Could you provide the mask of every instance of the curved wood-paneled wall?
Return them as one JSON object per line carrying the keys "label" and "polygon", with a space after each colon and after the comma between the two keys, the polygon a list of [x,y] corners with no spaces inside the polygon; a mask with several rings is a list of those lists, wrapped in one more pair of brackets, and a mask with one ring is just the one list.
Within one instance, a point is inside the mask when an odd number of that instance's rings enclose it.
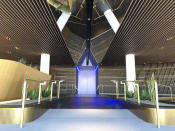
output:
{"label": "curved wood-paneled wall", "polygon": [[24,82],[25,75],[27,72],[27,79],[29,79],[36,80],[36,81],[28,81],[29,88],[27,89],[37,89],[39,84],[39,82],[35,82],[37,81],[44,80],[50,80],[51,78],[52,77],[48,75],[30,67],[15,61],[8,60],[2,59],[0,59],[0,101],[9,100],[19,99],[21,98],[23,82]]}

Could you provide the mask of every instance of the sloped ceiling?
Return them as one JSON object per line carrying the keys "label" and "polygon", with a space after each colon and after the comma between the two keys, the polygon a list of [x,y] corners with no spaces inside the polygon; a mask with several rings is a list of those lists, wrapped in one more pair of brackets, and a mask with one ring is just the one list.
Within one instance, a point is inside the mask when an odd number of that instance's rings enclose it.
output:
{"label": "sloped ceiling", "polygon": [[108,49],[112,39],[113,39],[113,38],[115,34],[112,29],[110,29],[106,31],[98,36],[95,37],[91,39],[91,49],[94,56],[97,62],[97,63],[101,63],[103,58],[105,55]]}
{"label": "sloped ceiling", "polygon": [[26,58],[30,62],[36,64],[40,64],[40,53],[47,53],[51,54],[51,65],[63,65],[67,64],[72,66],[74,63],[64,41],[56,23],[55,18],[46,1],[47,0],[0,0],[0,59],[5,58],[3,59],[8,59],[17,60],[22,57]]}
{"label": "sloped ceiling", "polygon": [[69,29],[65,29],[65,30],[69,30],[68,31],[66,39],[64,36],[66,44],[73,59],[74,63],[75,63],[77,64],[82,54],[85,49],[86,45],[86,43],[85,39],[82,38],[74,33],[70,32]]}
{"label": "sloped ceiling", "polygon": [[[125,54],[132,53],[136,55],[136,64],[150,63],[175,62],[175,0],[132,0],[134,1],[128,0],[105,0],[118,18],[123,18],[124,14],[125,16],[117,33],[112,37],[112,34],[106,34],[103,32],[110,30],[110,27],[99,7],[94,3],[92,27],[93,32],[91,49],[98,63],[103,59],[101,65],[112,65],[125,64]],[[84,40],[85,30],[85,12],[83,0],[77,0],[75,8],[73,6],[73,13],[67,25],[70,31],[75,34],[70,34],[70,38],[64,40],[56,24],[57,17],[61,14],[54,13],[53,9],[51,10],[46,1],[47,0],[0,0],[0,58],[17,60],[22,57],[25,57],[30,62],[39,64],[41,53],[47,53],[51,54],[51,65],[72,65],[78,61]],[[76,55],[75,45],[74,41],[78,43],[79,48]],[[76,60],[73,60],[69,52],[72,52],[72,56],[75,56]],[[109,42],[108,37],[115,38]],[[68,48],[67,49],[65,41],[72,44],[67,44]],[[128,9],[127,13],[125,15],[126,9]],[[104,54],[107,49],[107,55]],[[129,10],[128,7],[131,2]],[[110,45],[109,49],[106,48]]]}
{"label": "sloped ceiling", "polygon": [[132,53],[136,55],[136,64],[151,63],[174,62],[175,62],[175,0],[133,0],[123,21],[120,26],[120,27],[113,40],[102,62],[102,65],[112,65],[125,64],[125,54]]}

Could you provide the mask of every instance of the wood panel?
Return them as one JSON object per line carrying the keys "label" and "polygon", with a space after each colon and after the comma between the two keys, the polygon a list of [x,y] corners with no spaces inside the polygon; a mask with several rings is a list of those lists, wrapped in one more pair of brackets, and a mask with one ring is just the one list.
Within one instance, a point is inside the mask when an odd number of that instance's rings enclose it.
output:
{"label": "wood panel", "polygon": [[[45,80],[49,81],[51,78],[52,77],[48,75],[30,67],[15,61],[7,60],[0,59],[0,101],[8,100],[19,99],[21,98],[22,90],[22,86],[24,81],[25,75],[26,74],[27,74],[27,78],[30,79],[34,80],[36,81],[32,81],[28,80],[29,90],[32,89],[37,89],[39,84],[40,79],[41,80]],[[36,82],[37,81],[39,82]]]}

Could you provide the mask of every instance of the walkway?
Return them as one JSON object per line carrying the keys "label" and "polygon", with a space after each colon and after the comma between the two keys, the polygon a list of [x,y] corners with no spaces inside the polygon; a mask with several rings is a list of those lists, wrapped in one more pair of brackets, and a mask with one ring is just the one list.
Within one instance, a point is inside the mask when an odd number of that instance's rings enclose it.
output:
{"label": "walkway", "polygon": [[84,95],[79,95],[75,96],[66,96],[62,97],[58,100],[56,100],[53,102],[53,106],[49,108],[54,109],[52,108],[57,109],[124,109],[123,105],[121,104],[125,101],[116,100],[116,98],[112,98],[107,96],[100,96],[96,95],[92,96]]}
{"label": "walkway", "polygon": [[0,125],[0,131],[175,131],[175,126],[163,126],[162,125],[160,129],[157,129],[156,125],[150,124],[145,122],[138,118],[126,109],[49,109],[45,114],[38,119],[30,123],[25,124],[23,128],[24,129],[20,129],[19,125]]}

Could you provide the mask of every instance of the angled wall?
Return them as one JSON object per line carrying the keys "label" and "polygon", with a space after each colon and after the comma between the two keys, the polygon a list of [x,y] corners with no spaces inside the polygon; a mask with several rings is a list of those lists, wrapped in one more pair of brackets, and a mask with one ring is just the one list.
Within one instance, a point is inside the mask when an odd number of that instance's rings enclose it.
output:
{"label": "angled wall", "polygon": [[28,90],[33,89],[37,89],[39,84],[38,81],[43,80],[50,80],[51,78],[52,77],[48,75],[30,67],[25,65],[18,62],[13,61],[9,60],[0,59],[0,96],[0,101],[8,100],[21,99],[22,89],[23,84],[26,72],[27,74],[27,78],[36,81],[29,81],[28,79]]}

